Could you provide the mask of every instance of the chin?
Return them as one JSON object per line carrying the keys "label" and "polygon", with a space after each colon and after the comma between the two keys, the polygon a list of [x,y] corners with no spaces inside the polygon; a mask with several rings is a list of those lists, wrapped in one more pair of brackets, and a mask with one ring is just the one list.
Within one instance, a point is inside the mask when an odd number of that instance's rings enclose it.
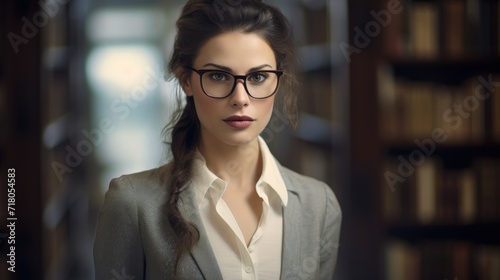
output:
{"label": "chin", "polygon": [[228,145],[235,146],[245,145],[251,143],[251,142],[256,140],[258,136],[258,131],[248,130],[250,131],[238,131],[219,133],[221,134],[216,135],[216,138],[220,141]]}
{"label": "chin", "polygon": [[236,135],[231,135],[233,136],[224,137],[224,139],[221,139],[223,142],[227,144],[232,146],[236,146],[245,145],[250,143],[256,139],[258,135],[240,135],[242,136]]}
{"label": "chin", "polygon": [[250,129],[238,130],[229,129],[226,127],[212,127],[211,128],[206,127],[206,129],[202,130],[202,139],[204,133],[207,138],[207,140],[217,146],[217,142],[220,144],[224,144],[230,146],[237,146],[246,145],[257,139],[261,131],[258,127],[248,128]]}

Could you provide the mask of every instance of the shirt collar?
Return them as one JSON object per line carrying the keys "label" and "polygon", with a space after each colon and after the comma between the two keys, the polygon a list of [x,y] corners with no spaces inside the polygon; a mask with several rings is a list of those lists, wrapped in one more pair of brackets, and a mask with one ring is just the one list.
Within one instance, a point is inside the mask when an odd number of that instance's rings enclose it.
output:
{"label": "shirt collar", "polygon": [[283,206],[286,206],[288,201],[288,196],[287,189],[278,167],[275,159],[264,140],[259,136],[258,139],[263,162],[263,170],[260,178],[257,184],[258,185],[263,182],[273,189],[280,199]]}
{"label": "shirt collar", "polygon": [[[261,176],[257,183],[257,187],[264,184],[270,187],[276,193],[280,200],[282,205],[286,207],[288,200],[288,196],[287,189],[275,159],[264,140],[259,135],[258,139],[263,162],[263,168]],[[202,203],[204,198],[211,187],[218,189],[221,194],[223,193],[226,187],[226,182],[221,179],[208,169],[206,162],[202,154],[197,150],[196,150],[193,163],[192,183],[195,191],[195,201],[198,208]]]}
{"label": "shirt collar", "polygon": [[199,207],[208,191],[212,187],[222,187],[224,190],[226,186],[226,182],[221,179],[208,169],[205,158],[203,156],[197,149],[194,156],[192,171],[192,182],[195,192],[195,201],[197,206]]}

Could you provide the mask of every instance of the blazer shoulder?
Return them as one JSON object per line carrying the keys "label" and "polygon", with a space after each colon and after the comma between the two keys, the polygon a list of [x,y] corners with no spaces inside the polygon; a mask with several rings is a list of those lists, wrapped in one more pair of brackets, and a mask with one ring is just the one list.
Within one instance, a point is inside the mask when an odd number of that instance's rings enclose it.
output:
{"label": "blazer shoulder", "polygon": [[156,168],[131,174],[127,174],[111,180],[107,195],[112,195],[127,196],[131,199],[138,201],[151,201],[151,198],[163,197],[167,194],[168,178],[169,170],[171,165],[167,164]]}
{"label": "blazer shoulder", "polygon": [[325,188],[330,189],[330,187],[325,183],[319,180],[296,172],[284,166],[280,166],[281,175],[284,179],[288,189],[295,192],[299,192],[299,193],[304,191],[308,192],[312,191],[315,192],[319,191],[320,193]]}
{"label": "blazer shoulder", "polygon": [[309,203],[313,205],[318,206],[326,204],[332,206],[340,212],[340,206],[338,202],[337,198],[333,191],[331,187],[324,182],[314,178],[300,174],[283,166],[279,166],[283,178],[287,187],[288,191],[293,193],[299,197],[301,201]]}
{"label": "blazer shoulder", "polygon": [[[113,276],[112,271],[126,269],[128,275],[133,275],[139,279],[144,279],[145,264],[144,260],[151,250],[151,244],[158,241],[154,234],[161,233],[168,228],[168,221],[163,215],[163,206],[167,200],[167,184],[164,179],[168,170],[168,166],[161,167],[137,173],[125,175],[112,179],[100,210],[96,230],[96,236],[94,244],[94,259],[96,279],[109,279]],[[153,262],[148,262],[149,267]]]}

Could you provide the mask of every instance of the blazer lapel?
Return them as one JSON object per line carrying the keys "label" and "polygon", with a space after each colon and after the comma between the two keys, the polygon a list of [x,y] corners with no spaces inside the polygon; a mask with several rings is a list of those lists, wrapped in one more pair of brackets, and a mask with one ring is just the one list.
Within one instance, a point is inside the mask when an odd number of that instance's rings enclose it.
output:
{"label": "blazer lapel", "polygon": [[178,206],[184,218],[191,223],[196,226],[200,233],[200,238],[198,242],[192,250],[191,255],[195,261],[203,275],[205,279],[222,279],[222,275],[219,269],[218,264],[210,244],[201,219],[198,208],[195,204],[194,193],[192,186],[190,184],[180,195]]}
{"label": "blazer lapel", "polygon": [[[279,169],[288,191],[288,203],[283,212],[283,239],[281,275],[281,279],[290,279],[286,276],[294,275],[301,266],[300,259],[299,260],[301,244],[299,243],[301,230],[300,223],[296,218],[300,216],[298,212],[300,201],[294,182],[290,179],[282,166],[276,161]],[[185,219],[195,225],[200,232],[200,240],[193,249],[191,254],[203,275],[205,279],[222,279],[222,275],[218,267],[218,264],[205,231],[198,209],[194,202],[194,192],[191,186],[187,186],[187,188],[181,193],[178,206]]]}
{"label": "blazer lapel", "polygon": [[299,258],[300,254],[300,234],[302,229],[299,222],[296,218],[300,216],[298,212],[300,200],[294,183],[284,171],[281,165],[277,164],[288,191],[288,202],[286,207],[284,207],[283,216],[283,248],[281,274],[281,279],[289,279],[289,276],[294,274],[301,266]]}

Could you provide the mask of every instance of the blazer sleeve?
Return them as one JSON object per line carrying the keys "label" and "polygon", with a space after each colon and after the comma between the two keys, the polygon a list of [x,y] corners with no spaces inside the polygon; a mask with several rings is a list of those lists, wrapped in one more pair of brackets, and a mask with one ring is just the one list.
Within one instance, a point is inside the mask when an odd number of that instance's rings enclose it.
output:
{"label": "blazer sleeve", "polygon": [[341,225],[341,211],[340,206],[332,190],[325,184],[326,199],[324,223],[321,236],[320,255],[320,279],[332,279],[333,277],[337,259],[339,245],[339,241]]}
{"label": "blazer sleeve", "polygon": [[132,279],[139,280],[143,279],[144,269],[144,254],[141,241],[137,205],[137,197],[128,178],[124,177],[120,177],[111,181],[109,189],[106,194],[104,202],[101,208],[97,224],[96,235],[94,246],[95,280],[124,279]]}

